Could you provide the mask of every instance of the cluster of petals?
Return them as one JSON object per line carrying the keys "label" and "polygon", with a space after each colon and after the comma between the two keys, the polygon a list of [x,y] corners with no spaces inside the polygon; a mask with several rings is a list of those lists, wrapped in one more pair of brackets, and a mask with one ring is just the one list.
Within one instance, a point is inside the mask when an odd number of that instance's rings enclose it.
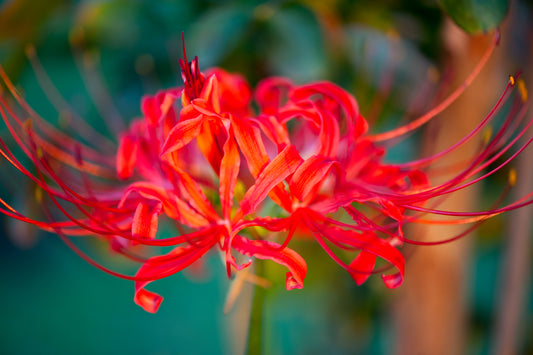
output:
{"label": "cluster of petals", "polygon": [[[450,194],[473,184],[504,167],[530,143],[516,146],[530,124],[521,125],[526,106],[520,98],[511,98],[511,107],[499,129],[453,178],[432,186],[425,171],[434,162],[481,133],[508,99],[514,84],[514,77],[492,110],[473,131],[448,149],[432,156],[400,164],[388,164],[384,160],[389,141],[409,132],[436,115],[443,108],[438,108],[405,126],[385,134],[372,135],[354,97],[334,83],[325,82],[297,85],[284,77],[265,78],[253,91],[242,76],[216,68],[201,74],[197,58],[191,62],[181,61],[184,86],[144,97],[141,104],[142,117],[132,121],[127,130],[120,135],[118,149],[109,156],[58,131],[36,115],[18,94],[2,71],[2,79],[32,124],[25,123],[2,95],[0,112],[11,135],[36,168],[30,172],[2,140],[0,152],[12,165],[35,182],[50,207],[43,208],[48,220],[40,221],[27,217],[1,199],[4,214],[56,233],[87,260],[105,271],[135,281],[135,302],[149,312],[156,312],[163,297],[146,289],[148,283],[182,271],[214,248],[220,251],[228,273],[248,267],[254,258],[271,260],[287,268],[286,285],[288,290],[303,287],[308,265],[294,247],[293,238],[311,237],[360,285],[375,273],[379,273],[388,288],[398,287],[404,279],[404,257],[399,250],[404,242],[418,243],[403,236],[404,224],[422,222],[426,214],[454,216],[458,223],[472,223],[474,227],[488,217],[530,203],[531,195],[511,204],[479,212],[440,211],[436,205]],[[141,263],[135,276],[127,276],[108,270],[83,253],[70,239],[75,236],[98,236],[108,241],[115,251]],[[138,245],[173,248],[163,254],[141,259],[128,251]],[[173,222],[179,234],[170,236],[157,229],[161,218]]]}

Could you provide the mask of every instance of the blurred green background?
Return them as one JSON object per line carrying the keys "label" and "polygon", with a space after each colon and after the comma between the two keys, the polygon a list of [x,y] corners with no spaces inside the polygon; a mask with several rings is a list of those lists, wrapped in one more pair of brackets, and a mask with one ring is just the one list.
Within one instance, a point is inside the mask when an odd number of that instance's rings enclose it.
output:
{"label": "blurred green background", "polygon": [[[0,4],[0,62],[37,112],[56,124],[61,124],[60,115],[48,101],[24,52],[28,44],[32,44],[46,71],[75,112],[99,130],[112,137],[88,93],[83,63],[88,58],[109,91],[117,110],[129,120],[140,115],[140,97],[163,88],[181,85],[177,62],[181,55],[181,32],[185,33],[188,56],[198,55],[201,69],[217,66],[244,74],[253,85],[266,76],[283,75],[301,83],[316,80],[330,80],[353,92],[376,132],[395,126],[409,109],[413,115],[428,108],[419,87],[431,68],[440,67],[444,51],[440,36],[445,16],[434,1],[350,1],[346,0],[256,1],[142,1],[138,0],[70,1],[7,0]],[[166,297],[157,315],[148,314],[133,303],[133,283],[104,274],[77,257],[57,238],[3,217],[0,246],[0,354],[103,354],[112,353],[145,354],[232,354],[242,349],[244,320],[238,317],[240,297],[229,315],[222,313],[229,284],[217,254],[207,259],[206,274],[199,278],[183,273],[154,283],[152,288]],[[392,295],[376,276],[358,288],[349,276],[318,248],[309,243],[303,254],[310,266],[304,289],[285,292],[283,270],[269,269],[274,285],[266,293],[264,334],[266,354],[392,354],[395,342],[391,309]],[[499,219],[481,229],[470,262],[468,354],[489,354],[497,304],[496,292],[502,257],[505,220]],[[33,187],[13,179],[4,169],[2,195],[20,207],[31,205]],[[390,153],[390,160],[409,160],[416,151],[416,138]],[[516,3],[522,18],[515,23],[531,43],[527,26],[531,12],[528,4]],[[518,67],[529,59],[528,45],[514,45],[511,66]],[[533,303],[528,296],[524,334],[530,334],[533,327]],[[90,252],[108,255],[103,245],[90,241],[83,244]],[[531,339],[520,344],[520,352],[527,353],[533,350]],[[408,105],[422,95],[422,103],[413,108]],[[522,35],[508,41],[525,41]]]}

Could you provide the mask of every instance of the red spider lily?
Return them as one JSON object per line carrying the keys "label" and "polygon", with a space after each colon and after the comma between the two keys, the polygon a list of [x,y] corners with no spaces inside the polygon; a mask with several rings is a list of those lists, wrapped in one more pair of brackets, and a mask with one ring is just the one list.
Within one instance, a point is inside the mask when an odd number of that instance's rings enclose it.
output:
{"label": "red spider lily", "polygon": [[[4,95],[0,96],[0,113],[14,140],[35,167],[29,170],[4,141],[0,139],[0,154],[37,185],[47,222],[31,219],[1,200],[3,214],[56,233],[87,261],[111,274],[135,281],[135,302],[150,312],[156,312],[163,298],[145,289],[147,284],[185,269],[212,249],[219,249],[223,254],[228,274],[248,266],[253,258],[268,259],[287,267],[286,289],[301,288],[307,271],[305,260],[294,250],[288,247],[294,235],[309,235],[361,285],[372,273],[383,273],[391,267],[396,271],[381,275],[387,288],[400,286],[404,275],[404,258],[400,251],[402,243],[429,244],[406,238],[402,230],[407,223],[472,223],[471,231],[487,218],[532,202],[532,193],[510,204],[478,212],[442,211],[436,206],[449,194],[469,186],[502,169],[532,141],[517,144],[531,123],[522,124],[526,106],[520,96],[511,94],[516,83],[513,77],[492,110],[471,133],[445,151],[418,160],[395,165],[384,162],[384,156],[392,141],[419,127],[450,105],[473,80],[496,45],[496,39],[466,82],[432,110],[411,123],[389,132],[371,136],[354,97],[329,81],[297,86],[285,78],[267,78],[252,92],[243,77],[217,69],[201,74],[197,59],[180,61],[185,87],[165,90],[141,100],[142,118],[133,121],[121,136],[115,152],[105,153],[66,136],[36,115],[17,92],[3,71],[0,75],[18,106],[17,111]],[[510,102],[505,118],[497,131],[454,177],[440,184],[431,184],[425,170],[448,153],[482,133],[505,102]],[[74,236],[99,236],[108,241],[116,252],[141,263],[135,276],[127,276],[108,269],[84,254],[69,238]],[[142,259],[130,252],[135,245],[174,247],[171,252]],[[180,234],[165,238],[157,230],[161,215],[174,221]],[[279,214],[265,217],[261,207],[269,200],[278,206]],[[428,214],[455,216],[455,221],[429,221],[423,218]],[[442,241],[446,242],[463,236],[466,232]],[[376,268],[377,259],[384,261],[383,267]],[[30,118],[25,123],[21,119],[22,115]],[[254,99],[258,110],[252,110]]]}

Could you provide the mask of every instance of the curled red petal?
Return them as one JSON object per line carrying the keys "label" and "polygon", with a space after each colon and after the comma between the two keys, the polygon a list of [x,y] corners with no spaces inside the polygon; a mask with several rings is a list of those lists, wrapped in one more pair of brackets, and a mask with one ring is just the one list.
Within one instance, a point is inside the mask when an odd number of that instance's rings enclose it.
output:
{"label": "curled red petal", "polygon": [[337,103],[342,107],[346,114],[348,119],[347,123],[350,136],[355,139],[368,131],[368,123],[359,113],[359,108],[357,102],[353,96],[340,87],[330,82],[320,82],[301,86],[290,91],[290,99],[296,102],[307,99],[317,94],[320,94],[329,99]]}
{"label": "curled red petal", "polygon": [[220,108],[218,109],[222,112],[230,112],[235,115],[244,116],[249,116],[250,114],[251,90],[245,78],[241,74],[228,73],[221,69],[215,68],[207,71],[207,75],[216,77],[217,87],[216,92],[213,90],[212,96],[216,95],[220,103]]}
{"label": "curled red petal", "polygon": [[252,240],[239,236],[235,236],[232,242],[232,247],[237,251],[244,255],[252,256],[264,260],[269,259],[281,265],[285,266],[289,271],[287,272],[286,285],[288,291],[296,288],[301,289],[307,272],[307,266],[305,260],[297,253],[293,250],[288,248],[281,249],[279,244],[263,240]]}
{"label": "curled red petal", "polygon": [[268,114],[276,114],[283,101],[286,97],[289,90],[293,87],[293,83],[289,79],[281,77],[272,77],[263,80],[258,84],[255,93],[255,98],[260,107],[261,111]]}
{"label": "curled red petal", "polygon": [[179,220],[179,221],[192,227],[201,227],[206,225],[210,222],[203,216],[190,207],[187,203],[178,197],[172,192],[156,184],[147,182],[138,182],[130,185],[125,192],[123,197],[119,204],[120,207],[127,201],[129,196],[132,192],[136,192],[143,197],[161,202],[164,212],[168,217]]}
{"label": "curled red petal", "polygon": [[146,311],[150,313],[156,313],[160,305],[163,300],[163,297],[153,292],[147,290],[141,287],[138,288],[136,284],[136,289],[134,298],[134,302],[141,307]]}
{"label": "curled red petal", "polygon": [[164,278],[179,272],[190,265],[201,257],[213,246],[217,243],[219,234],[214,233],[210,233],[202,243],[176,248],[166,255],[156,256],[149,259],[143,264],[136,274],[136,277],[141,281],[135,281],[135,289],[134,302],[150,313],[156,313],[163,298],[159,295],[150,291],[145,290],[146,285],[153,280]]}
{"label": "curled red petal", "polygon": [[404,256],[393,246],[388,241],[378,238],[373,232],[359,232],[331,227],[319,222],[323,218],[318,214],[308,210],[306,214],[301,214],[306,225],[317,238],[316,239],[330,256],[351,274],[354,270],[350,270],[350,266],[342,262],[321,239],[324,237],[334,244],[346,249],[351,248],[356,248],[375,255],[392,264],[399,272],[392,275],[382,275],[382,279],[388,288],[394,288],[400,286],[403,281],[405,261]]}

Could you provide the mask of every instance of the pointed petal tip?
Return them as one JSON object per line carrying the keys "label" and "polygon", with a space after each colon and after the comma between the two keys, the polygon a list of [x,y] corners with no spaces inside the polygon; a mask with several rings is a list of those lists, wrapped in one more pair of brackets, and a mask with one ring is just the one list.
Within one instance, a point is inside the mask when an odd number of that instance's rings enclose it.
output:
{"label": "pointed petal tip", "polygon": [[354,259],[350,264],[348,271],[350,275],[355,282],[358,286],[362,285],[372,274],[372,270],[373,270],[377,259],[376,255],[365,251],[361,251]]}
{"label": "pointed petal tip", "polygon": [[402,285],[403,281],[404,278],[402,273],[395,273],[397,274],[388,275],[384,275],[386,274],[381,275],[382,279],[385,284],[387,288],[391,289],[396,288]]}
{"label": "pointed petal tip", "polygon": [[358,287],[359,286],[360,286],[366,282],[371,275],[371,273],[370,272],[366,273],[361,272],[357,272],[353,271],[355,272],[350,272],[349,271],[350,275]]}
{"label": "pointed petal tip", "polygon": [[287,272],[286,277],[286,289],[289,291],[295,289],[302,289],[303,287],[303,280],[301,281],[297,280],[293,275],[291,272]]}
{"label": "pointed petal tip", "polygon": [[139,289],[136,293],[134,297],[134,302],[141,307],[146,311],[150,313],[155,313],[159,310],[160,305],[164,298],[158,294],[148,291],[144,289]]}

